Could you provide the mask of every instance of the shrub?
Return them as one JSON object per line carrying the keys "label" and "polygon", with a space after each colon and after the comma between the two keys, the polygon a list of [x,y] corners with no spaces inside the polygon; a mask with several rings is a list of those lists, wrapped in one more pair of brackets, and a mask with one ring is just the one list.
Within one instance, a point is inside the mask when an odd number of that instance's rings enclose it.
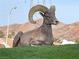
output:
{"label": "shrub", "polygon": [[0,38],[3,38],[4,36],[4,34],[1,30],[0,32]]}
{"label": "shrub", "polygon": [[12,38],[15,34],[15,32],[11,32],[8,36],[8,38]]}

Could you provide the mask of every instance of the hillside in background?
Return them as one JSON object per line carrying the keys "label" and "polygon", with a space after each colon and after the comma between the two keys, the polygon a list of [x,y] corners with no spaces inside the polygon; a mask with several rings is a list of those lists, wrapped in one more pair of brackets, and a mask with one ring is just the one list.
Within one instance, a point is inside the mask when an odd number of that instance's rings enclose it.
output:
{"label": "hillside in background", "polygon": [[53,33],[55,38],[61,38],[59,39],[63,38],[69,40],[74,40],[72,41],[76,40],[74,41],[79,41],[79,22],[74,22],[76,23],[61,25],[63,26],[59,25],[61,24],[57,25],[57,28],[55,25],[56,29],[55,27]]}
{"label": "hillside in background", "polygon": [[[73,40],[79,41],[79,22],[77,22],[70,24],[65,24],[61,22],[62,23],[60,23],[57,25],[52,25],[52,29],[54,36],[55,39],[63,39],[71,40],[75,41]],[[13,32],[17,33],[19,31],[27,32],[28,31],[33,30],[41,26],[41,25],[43,21],[41,20],[37,20],[37,24],[26,23],[24,24],[14,24],[10,25],[9,33]],[[6,33],[7,29],[7,27],[5,26],[1,27],[0,26],[0,31],[2,31],[6,36],[7,31]]]}

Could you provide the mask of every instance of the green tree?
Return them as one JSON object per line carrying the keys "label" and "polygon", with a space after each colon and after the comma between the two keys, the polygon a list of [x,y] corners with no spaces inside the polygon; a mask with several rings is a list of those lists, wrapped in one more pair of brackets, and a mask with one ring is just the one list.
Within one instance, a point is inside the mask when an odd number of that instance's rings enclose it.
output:
{"label": "green tree", "polygon": [[8,36],[8,38],[12,38],[15,34],[15,32],[11,32]]}
{"label": "green tree", "polygon": [[4,36],[4,34],[1,30],[0,32],[0,38],[3,38]]}

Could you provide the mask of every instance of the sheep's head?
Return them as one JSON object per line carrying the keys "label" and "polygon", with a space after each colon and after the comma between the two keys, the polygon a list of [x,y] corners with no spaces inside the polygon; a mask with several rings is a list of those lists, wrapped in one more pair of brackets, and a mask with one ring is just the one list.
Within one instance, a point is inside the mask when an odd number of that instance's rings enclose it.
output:
{"label": "sheep's head", "polygon": [[46,7],[42,5],[39,5],[32,7],[29,13],[29,21],[34,24],[37,22],[33,21],[33,16],[35,12],[39,11],[39,13],[43,16],[44,22],[42,22],[48,25],[54,24],[54,25],[58,24],[58,22],[55,16],[55,6],[51,6],[49,10],[47,7]]}

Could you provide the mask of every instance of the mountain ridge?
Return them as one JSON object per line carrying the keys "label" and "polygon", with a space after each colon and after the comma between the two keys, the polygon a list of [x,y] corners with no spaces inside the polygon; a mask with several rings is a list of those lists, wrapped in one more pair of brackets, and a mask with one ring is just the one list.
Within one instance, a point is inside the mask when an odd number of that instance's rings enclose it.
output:
{"label": "mountain ridge", "polygon": [[[52,31],[54,32],[52,32],[54,36],[54,38],[58,39],[62,37],[62,38],[70,40],[78,40],[79,42],[79,22],[77,22],[70,24],[65,24],[61,22],[57,25],[52,25]],[[39,20],[41,19],[37,20],[37,24],[26,23],[22,24],[13,24],[9,26],[10,28],[9,27],[9,32],[13,32],[17,33],[19,31],[27,32],[35,29],[41,26],[43,22],[43,20]],[[5,34],[6,36],[7,32],[7,26],[2,26],[4,27],[0,27],[0,31],[3,31]]]}

